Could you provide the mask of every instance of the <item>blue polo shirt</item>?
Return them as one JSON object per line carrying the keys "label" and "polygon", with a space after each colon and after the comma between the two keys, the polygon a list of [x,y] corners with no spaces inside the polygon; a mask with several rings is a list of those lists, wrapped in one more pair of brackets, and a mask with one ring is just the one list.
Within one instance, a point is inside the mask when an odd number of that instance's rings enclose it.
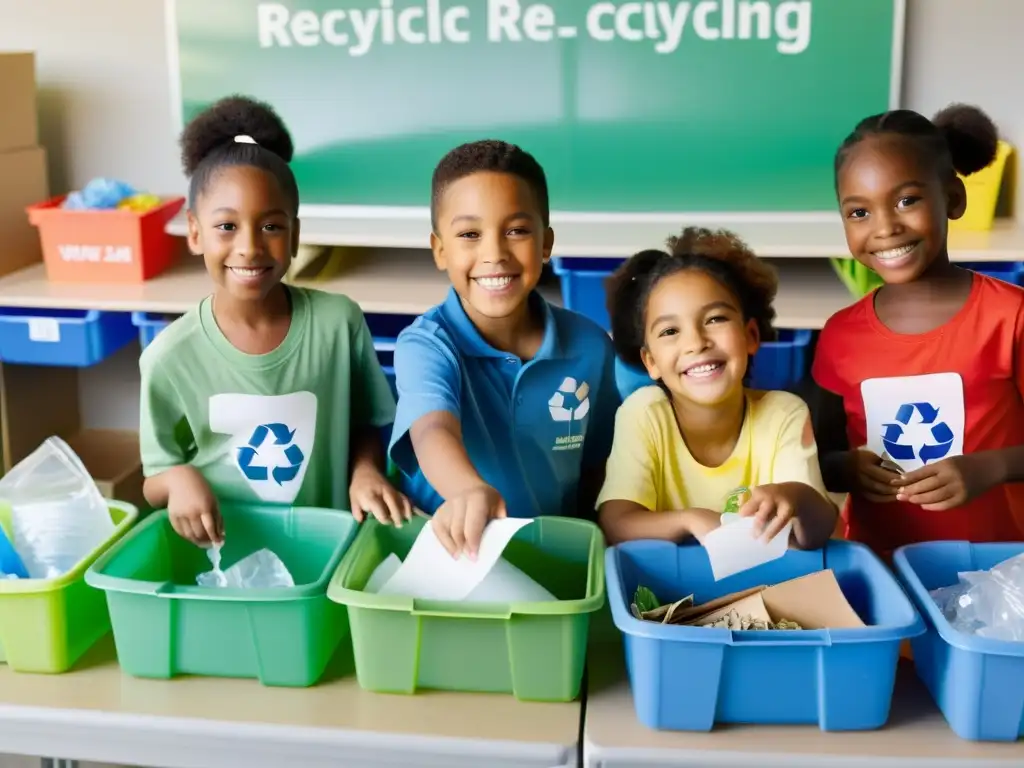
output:
{"label": "blue polo shirt", "polygon": [[399,401],[388,455],[402,473],[403,490],[417,507],[431,514],[444,502],[420,471],[408,431],[417,420],[434,411],[449,411],[459,419],[467,455],[482,478],[505,498],[509,516],[577,515],[577,488],[583,472],[603,469],[611,448],[615,412],[620,402],[615,380],[613,347],[606,332],[584,315],[549,305],[536,291],[528,299],[544,318],[545,335],[534,360],[526,361],[488,345],[467,316],[456,291],[451,289],[445,302],[427,312],[399,334],[394,355]]}

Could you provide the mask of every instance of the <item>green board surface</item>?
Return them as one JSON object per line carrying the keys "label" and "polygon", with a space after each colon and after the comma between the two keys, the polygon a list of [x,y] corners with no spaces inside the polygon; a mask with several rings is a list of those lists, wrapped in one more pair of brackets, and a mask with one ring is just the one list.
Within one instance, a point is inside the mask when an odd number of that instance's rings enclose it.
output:
{"label": "green board surface", "polygon": [[901,64],[903,0],[704,0],[700,2],[605,2],[558,0],[533,4],[516,0],[290,0],[168,0],[175,103],[184,122],[221,96],[241,92],[273,103],[288,123],[298,148],[294,163],[305,206],[421,207],[428,204],[431,171],[445,152],[463,141],[496,137],[519,144],[534,154],[546,169],[555,210],[586,212],[787,212],[835,210],[831,164],[836,147],[859,119],[895,105]]}

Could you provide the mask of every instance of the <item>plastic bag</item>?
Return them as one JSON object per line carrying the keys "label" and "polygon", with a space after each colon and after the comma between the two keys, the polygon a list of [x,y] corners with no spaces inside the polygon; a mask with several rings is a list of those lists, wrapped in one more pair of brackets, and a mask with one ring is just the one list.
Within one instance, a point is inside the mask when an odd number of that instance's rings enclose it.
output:
{"label": "plastic bag", "polygon": [[136,190],[124,182],[115,179],[95,178],[88,182],[83,189],[74,191],[67,195],[61,207],[68,210],[108,210],[117,208],[120,203],[126,199],[136,195]]}
{"label": "plastic bag", "polygon": [[0,480],[0,499],[10,506],[13,544],[31,578],[55,578],[71,570],[76,564],[111,537],[115,529],[107,504],[90,475],[75,452],[60,438],[51,436]]}
{"label": "plastic bag", "polygon": [[931,591],[931,595],[955,629],[986,638],[1019,642],[1024,640],[1024,552],[999,564],[990,570],[959,573],[959,584]]}
{"label": "plastic bag", "polygon": [[221,546],[217,545],[209,549],[207,553],[213,567],[211,571],[202,573],[197,576],[197,585],[205,587],[259,589],[295,587],[295,583],[289,571],[277,555],[267,549],[258,550],[239,561],[225,571],[221,570]]}

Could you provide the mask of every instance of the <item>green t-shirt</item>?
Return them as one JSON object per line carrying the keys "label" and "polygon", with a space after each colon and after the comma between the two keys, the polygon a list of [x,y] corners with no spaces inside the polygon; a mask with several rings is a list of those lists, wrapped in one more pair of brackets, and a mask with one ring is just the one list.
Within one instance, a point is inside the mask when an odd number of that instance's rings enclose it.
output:
{"label": "green t-shirt", "polygon": [[292,323],[282,344],[266,355],[249,355],[235,348],[217,327],[210,298],[166,328],[141,355],[140,447],[146,477],[186,463],[197,467],[220,500],[349,509],[350,432],[358,426],[383,426],[394,421],[395,400],[376,356],[369,330],[359,306],[346,296],[292,287]]}

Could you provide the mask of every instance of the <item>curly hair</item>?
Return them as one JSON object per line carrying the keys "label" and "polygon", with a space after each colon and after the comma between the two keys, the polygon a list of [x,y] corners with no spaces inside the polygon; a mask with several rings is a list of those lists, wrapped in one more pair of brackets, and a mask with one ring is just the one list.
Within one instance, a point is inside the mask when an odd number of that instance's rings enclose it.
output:
{"label": "curly hair", "polygon": [[289,165],[294,153],[292,139],[282,120],[270,105],[242,96],[235,95],[219,100],[190,121],[181,135],[181,158],[185,173],[190,178],[189,203],[191,208],[220,168],[235,166],[249,166],[259,168],[274,176],[292,204],[294,214],[298,213],[299,195],[296,179]]}
{"label": "curly hair", "polygon": [[887,135],[899,136],[911,142],[924,159],[943,180],[951,179],[956,173],[966,176],[985,168],[995,159],[998,147],[998,129],[988,115],[977,107],[954,103],[942,110],[931,120],[915,111],[902,109],[874,115],[863,119],[842,143],[835,156],[835,171],[837,182],[839,173],[854,148],[868,137]]}
{"label": "curly hair", "polygon": [[549,197],[546,177],[542,167],[532,155],[514,144],[498,140],[481,140],[460,145],[447,153],[436,166],[432,178],[431,205],[431,222],[433,229],[437,232],[436,215],[442,196],[449,185],[476,172],[499,172],[513,175],[525,182],[533,193],[543,225],[549,227]]}
{"label": "curly hair", "polygon": [[698,270],[712,276],[736,296],[745,321],[754,320],[762,342],[775,339],[773,302],[778,289],[777,273],[769,264],[756,256],[738,236],[726,230],[713,231],[705,228],[687,227],[680,235],[667,238],[667,250],[642,250],[621,265],[606,281],[607,301],[614,346],[619,357],[629,364],[640,367],[645,343],[646,311],[649,298],[656,285],[665,277],[687,270]]}

